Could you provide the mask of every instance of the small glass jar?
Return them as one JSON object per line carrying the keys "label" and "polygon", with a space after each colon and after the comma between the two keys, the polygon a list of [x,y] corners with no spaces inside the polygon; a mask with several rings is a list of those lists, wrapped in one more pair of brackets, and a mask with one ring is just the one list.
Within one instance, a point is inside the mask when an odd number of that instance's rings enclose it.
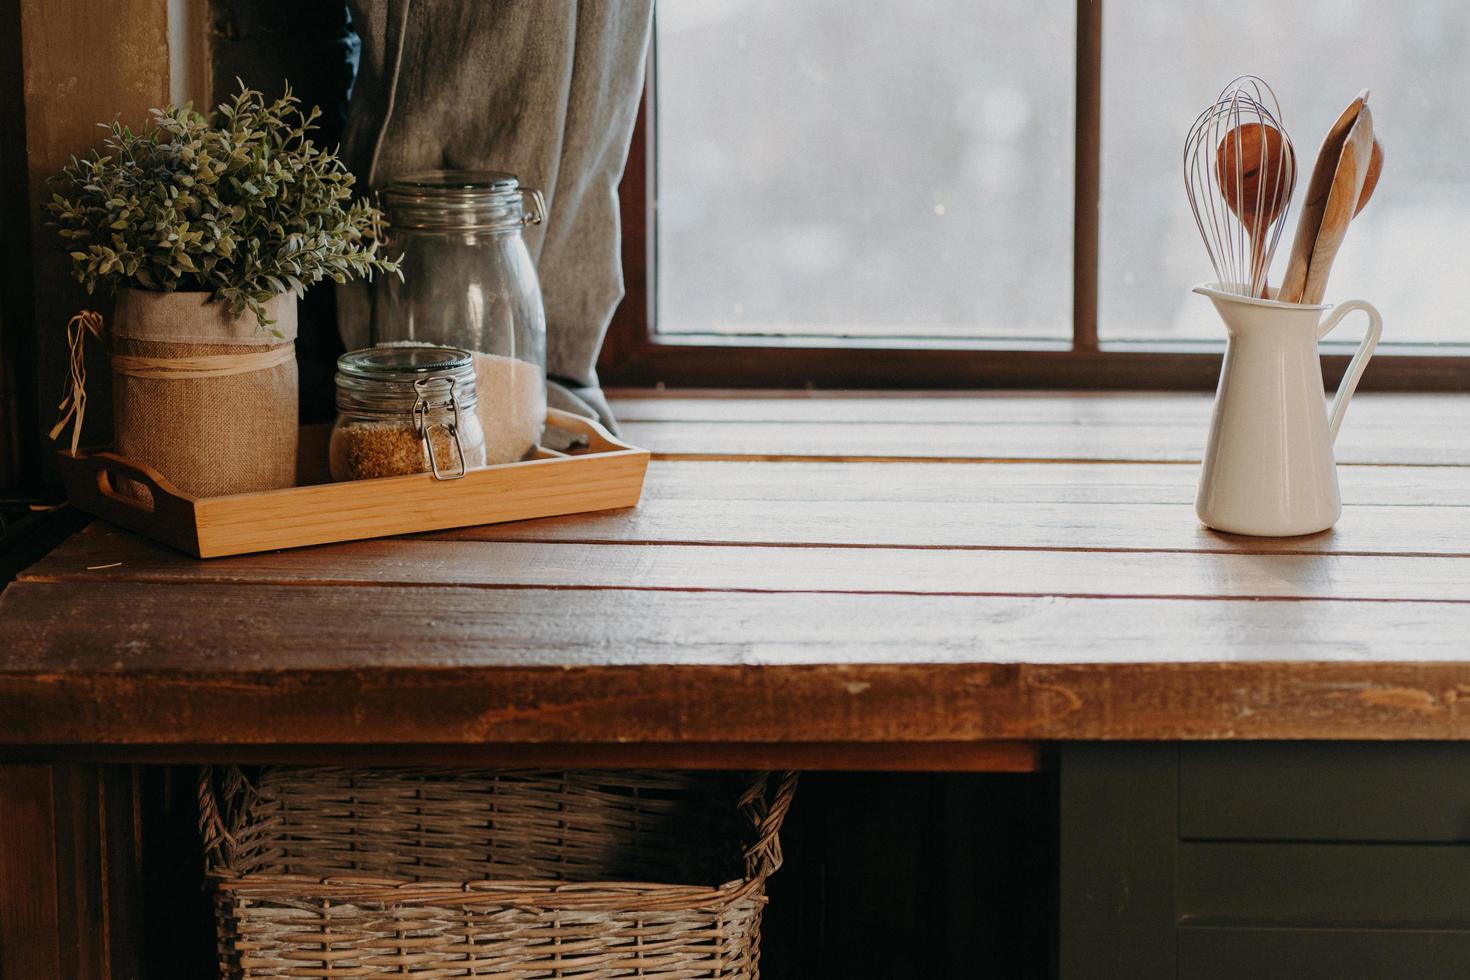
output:
{"label": "small glass jar", "polygon": [[374,277],[371,334],[373,344],[414,341],[461,348],[472,352],[478,390],[478,412],[486,438],[487,459],[492,465],[530,457],[543,434],[546,412],[545,377],[546,336],[545,315],[537,272],[522,235],[522,227],[544,220],[544,201],[539,191],[522,188],[514,175],[492,171],[430,171],[396,177],[382,194],[389,220],[387,254],[402,255],[402,276]]}
{"label": "small glass jar", "polygon": [[478,417],[473,355],[463,349],[429,346],[370,348],[346,353],[337,360],[336,393],[338,416],[330,436],[330,472],[334,481],[368,479],[428,472],[441,481],[460,478],[470,469],[486,464],[484,434]]}

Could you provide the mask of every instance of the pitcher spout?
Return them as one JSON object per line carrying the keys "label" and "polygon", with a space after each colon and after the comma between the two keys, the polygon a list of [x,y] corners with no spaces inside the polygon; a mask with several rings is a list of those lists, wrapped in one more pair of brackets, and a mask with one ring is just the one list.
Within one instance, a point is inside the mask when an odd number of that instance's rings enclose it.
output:
{"label": "pitcher spout", "polygon": [[[1221,284],[1212,283],[1196,286],[1193,291],[1210,299],[1231,337],[1259,334],[1267,341],[1275,343],[1295,343],[1315,346],[1316,328],[1322,313],[1331,307],[1324,304],[1306,304],[1286,303],[1273,299],[1262,299],[1240,294]],[[1271,289],[1273,297],[1278,291]]]}

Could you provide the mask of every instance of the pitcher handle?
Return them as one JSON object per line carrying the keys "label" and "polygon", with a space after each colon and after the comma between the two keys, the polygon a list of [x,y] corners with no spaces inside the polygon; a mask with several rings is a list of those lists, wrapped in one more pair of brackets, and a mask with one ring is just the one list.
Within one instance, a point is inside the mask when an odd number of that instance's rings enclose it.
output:
{"label": "pitcher handle", "polygon": [[1335,443],[1346,408],[1381,337],[1382,318],[1378,310],[1367,301],[1353,300],[1340,305],[1318,325],[1317,336],[1319,340],[1324,337],[1332,330],[1351,312],[1362,310],[1369,318],[1368,328],[1339,385],[1331,408],[1329,426],[1331,440]]}

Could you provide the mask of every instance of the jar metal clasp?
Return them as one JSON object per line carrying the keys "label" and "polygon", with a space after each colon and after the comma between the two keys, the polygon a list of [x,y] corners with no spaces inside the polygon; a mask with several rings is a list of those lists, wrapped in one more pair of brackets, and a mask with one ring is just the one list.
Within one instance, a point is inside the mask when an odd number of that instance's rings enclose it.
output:
{"label": "jar metal clasp", "polygon": [[523,199],[523,215],[521,221],[522,225],[533,224],[541,224],[546,216],[546,208],[544,196],[540,190],[529,188],[521,188]]}
{"label": "jar metal clasp", "polygon": [[[414,387],[417,395],[413,410],[413,416],[417,433],[424,442],[434,479],[444,481],[463,478],[467,471],[466,459],[460,439],[462,420],[456,385],[451,378],[435,378],[421,378],[414,381]],[[427,386],[440,381],[447,385],[449,390],[449,403],[453,411],[453,422],[430,422],[429,417],[429,399],[426,393]],[[452,443],[459,460],[457,472],[442,472],[435,451],[432,433],[436,426],[444,430]]]}

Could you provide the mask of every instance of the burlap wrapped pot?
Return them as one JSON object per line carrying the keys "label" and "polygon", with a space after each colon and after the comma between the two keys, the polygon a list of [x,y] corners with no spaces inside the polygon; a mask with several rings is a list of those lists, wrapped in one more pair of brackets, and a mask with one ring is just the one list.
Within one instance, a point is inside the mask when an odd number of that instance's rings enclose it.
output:
{"label": "burlap wrapped pot", "polygon": [[277,489],[295,484],[298,429],[298,378],[294,352],[297,323],[296,299],[291,293],[277,296],[266,305],[280,337],[259,326],[255,315],[231,316],[226,305],[204,292],[167,293],[125,289],[119,291],[112,325],[114,448],[121,455],[154,468],[184,493],[199,497]]}

